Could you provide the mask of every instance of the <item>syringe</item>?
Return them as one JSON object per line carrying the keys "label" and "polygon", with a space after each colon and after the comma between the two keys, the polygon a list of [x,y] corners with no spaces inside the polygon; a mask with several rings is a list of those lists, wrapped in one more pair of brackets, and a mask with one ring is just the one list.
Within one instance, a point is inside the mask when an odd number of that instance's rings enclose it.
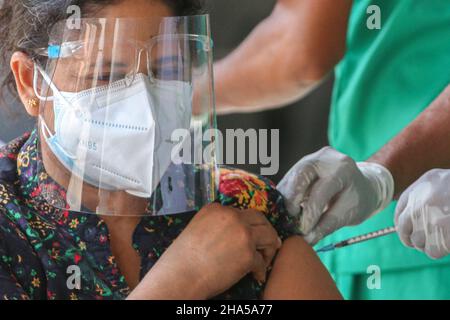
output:
{"label": "syringe", "polygon": [[346,240],[338,242],[338,243],[328,245],[323,247],[316,251],[319,252],[324,252],[331,251],[335,249],[344,247],[376,238],[391,234],[396,232],[396,228],[394,227],[390,227],[384,229],[372,232],[362,235],[350,238]]}

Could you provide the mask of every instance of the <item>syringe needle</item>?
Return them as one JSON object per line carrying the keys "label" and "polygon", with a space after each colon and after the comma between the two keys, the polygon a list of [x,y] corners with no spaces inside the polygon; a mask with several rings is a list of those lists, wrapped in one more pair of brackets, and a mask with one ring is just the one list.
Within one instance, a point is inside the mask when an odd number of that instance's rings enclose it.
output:
{"label": "syringe needle", "polygon": [[331,251],[335,249],[335,245],[334,244],[330,244],[330,245],[325,246],[316,251],[316,252],[320,253],[318,252],[324,252]]}
{"label": "syringe needle", "polygon": [[359,236],[353,237],[349,239],[325,246],[316,251],[317,252],[325,252],[344,247],[358,243],[366,241],[397,232],[395,227],[391,227],[372,232]]}

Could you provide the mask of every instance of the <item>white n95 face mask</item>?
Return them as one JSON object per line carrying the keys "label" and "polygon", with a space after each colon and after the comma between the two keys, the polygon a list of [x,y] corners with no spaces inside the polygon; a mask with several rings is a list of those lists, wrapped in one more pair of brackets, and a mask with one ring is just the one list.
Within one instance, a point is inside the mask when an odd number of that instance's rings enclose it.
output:
{"label": "white n95 face mask", "polygon": [[[137,74],[130,85],[126,79],[117,81],[109,85],[73,93],[59,91],[45,72],[36,64],[35,71],[35,88],[37,96],[43,100],[53,101],[54,119],[54,133],[52,133],[41,116],[41,129],[48,146],[65,168],[87,183],[101,189],[116,191],[120,190],[145,199],[150,197],[171,163],[171,155],[175,146],[171,139],[173,131],[179,129],[189,130],[192,112],[192,86],[185,82],[156,80],[152,83],[145,74]],[[49,98],[40,97],[37,93],[37,70],[52,89],[54,96]]]}

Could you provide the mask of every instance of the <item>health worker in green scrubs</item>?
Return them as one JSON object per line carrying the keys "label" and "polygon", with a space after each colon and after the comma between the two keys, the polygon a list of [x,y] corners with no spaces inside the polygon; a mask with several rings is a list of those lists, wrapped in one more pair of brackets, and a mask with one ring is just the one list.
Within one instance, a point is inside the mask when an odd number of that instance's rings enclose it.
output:
{"label": "health worker in green scrubs", "polygon": [[[395,199],[424,174],[434,168],[450,169],[450,0],[278,0],[271,15],[263,21],[235,51],[215,65],[218,112],[248,112],[286,105],[306,95],[334,70],[336,78],[329,127],[330,146],[303,158],[292,168],[278,186],[285,197],[288,209],[292,215],[301,215],[299,230],[311,244],[326,244],[394,225]],[[436,255],[417,230],[441,228],[436,219],[415,219],[410,223],[396,223],[400,237],[394,234],[320,255],[333,276],[343,294],[348,299],[450,299],[450,258],[448,249]],[[444,243],[441,247],[450,249],[450,243]],[[433,234],[442,236],[442,231]]]}

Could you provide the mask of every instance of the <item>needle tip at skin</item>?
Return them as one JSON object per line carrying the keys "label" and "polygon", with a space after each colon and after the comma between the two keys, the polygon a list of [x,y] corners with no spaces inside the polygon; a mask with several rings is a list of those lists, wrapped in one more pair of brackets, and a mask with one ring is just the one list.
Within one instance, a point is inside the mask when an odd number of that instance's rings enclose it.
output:
{"label": "needle tip at skin", "polygon": [[323,247],[316,251],[318,253],[330,251],[336,248],[333,246],[335,245],[331,244],[329,245],[328,245],[324,247]]}

